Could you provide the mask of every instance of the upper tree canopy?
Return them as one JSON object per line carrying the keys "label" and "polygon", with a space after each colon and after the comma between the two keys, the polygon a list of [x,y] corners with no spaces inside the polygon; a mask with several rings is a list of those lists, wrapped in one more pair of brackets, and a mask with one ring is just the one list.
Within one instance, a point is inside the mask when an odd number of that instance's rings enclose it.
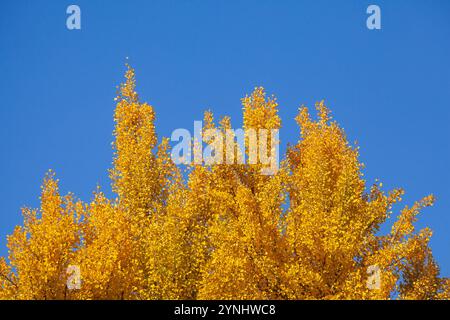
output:
{"label": "upper tree canopy", "polygon": [[[321,102],[316,105],[318,119],[313,120],[307,108],[301,107],[296,118],[300,131],[298,143],[289,149],[280,169],[274,175],[262,175],[257,164],[192,164],[186,179],[171,159],[168,139],[163,139],[159,145],[154,125],[155,113],[149,104],[140,102],[135,89],[135,72],[129,66],[116,101],[113,164],[110,174],[116,198],[110,199],[97,189],[90,203],[74,199],[73,195],[60,196],[58,182],[51,171],[44,179],[40,209],[23,209],[24,222],[8,238],[9,257],[0,259],[0,298],[5,299],[359,299],[448,299],[450,295],[450,281],[439,276],[439,269],[433,258],[429,244],[431,229],[415,230],[414,224],[421,209],[433,205],[433,196],[428,196],[399,212],[390,232],[384,235],[379,234],[380,227],[393,213],[395,204],[402,200],[403,190],[383,191],[381,184],[374,184],[367,190],[358,156],[358,148],[349,144],[343,131],[331,117],[329,109]],[[281,127],[276,98],[267,96],[263,88],[256,88],[252,94],[242,99],[244,127],[256,129],[276,129]],[[231,129],[231,119],[227,117],[216,123],[212,112],[205,114],[205,128]],[[76,266],[81,273],[81,287],[68,290],[68,266]]]}

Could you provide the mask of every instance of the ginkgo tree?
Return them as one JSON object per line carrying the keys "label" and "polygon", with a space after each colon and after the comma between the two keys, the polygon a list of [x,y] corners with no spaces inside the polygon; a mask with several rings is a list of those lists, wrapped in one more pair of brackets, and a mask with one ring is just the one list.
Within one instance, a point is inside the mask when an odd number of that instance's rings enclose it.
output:
{"label": "ginkgo tree", "polygon": [[[414,224],[421,210],[434,204],[433,196],[427,196],[398,213],[389,233],[380,235],[380,228],[394,213],[405,192],[400,188],[386,193],[378,181],[368,188],[363,176],[358,147],[348,143],[344,132],[332,118],[329,110],[322,101],[316,105],[318,117],[315,121],[306,107],[301,107],[296,118],[299,128],[299,141],[289,148],[279,170],[270,175],[261,174],[261,164],[193,162],[184,173],[171,159],[169,139],[158,140],[154,124],[155,112],[151,105],[140,102],[135,86],[135,72],[129,65],[116,99],[113,166],[110,173],[115,198],[109,199],[99,187],[90,202],[83,202],[71,194],[61,196],[55,174],[50,171],[43,181],[40,209],[22,208],[23,222],[8,238],[9,257],[0,259],[0,299],[392,299],[450,299],[450,280],[441,277],[429,245],[432,232],[427,228],[416,231]],[[267,95],[263,88],[256,88],[252,94],[242,99],[244,129],[265,130],[281,129],[277,98]],[[215,129],[223,133],[232,127],[229,116],[215,122],[212,111],[204,114],[205,129]],[[73,265],[80,271],[80,285],[74,289],[69,282]],[[271,141],[266,141],[265,150],[272,148]],[[234,151],[237,159],[239,151],[237,147]]]}

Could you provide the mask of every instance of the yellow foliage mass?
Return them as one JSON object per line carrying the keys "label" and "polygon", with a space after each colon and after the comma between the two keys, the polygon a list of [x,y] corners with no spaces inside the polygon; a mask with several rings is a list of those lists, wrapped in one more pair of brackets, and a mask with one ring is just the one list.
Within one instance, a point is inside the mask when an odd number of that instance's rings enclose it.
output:
{"label": "yellow foliage mass", "polygon": [[[380,227],[392,214],[394,204],[400,202],[404,191],[400,189],[385,193],[377,183],[367,190],[358,156],[358,148],[349,144],[343,131],[333,119],[323,101],[316,105],[318,120],[314,121],[306,107],[301,107],[296,118],[300,131],[299,143],[289,148],[278,172],[272,176],[262,175],[257,164],[218,164],[207,166],[196,163],[191,166],[186,179],[170,158],[169,142],[164,138],[158,146],[154,125],[155,112],[149,104],[140,102],[135,89],[135,72],[129,66],[116,101],[113,168],[110,172],[115,199],[109,199],[98,189],[90,203],[75,200],[73,195],[61,196],[53,171],[43,181],[40,210],[23,209],[24,222],[8,238],[9,258],[0,258],[0,299],[392,299],[448,299],[450,295],[450,280],[439,277],[439,269],[433,258],[429,245],[430,229],[415,231],[414,223],[421,209],[432,205],[434,200],[431,195],[400,211],[390,233],[379,236]],[[276,98],[267,96],[263,88],[256,88],[252,94],[242,99],[244,128],[263,129],[279,129],[281,125]],[[81,273],[81,286],[77,289],[67,289],[68,265],[77,265]],[[215,124],[213,114],[208,111],[205,115],[205,128],[231,129],[231,119],[227,117]],[[370,288],[367,284],[369,266],[377,266],[380,271],[380,288]]]}

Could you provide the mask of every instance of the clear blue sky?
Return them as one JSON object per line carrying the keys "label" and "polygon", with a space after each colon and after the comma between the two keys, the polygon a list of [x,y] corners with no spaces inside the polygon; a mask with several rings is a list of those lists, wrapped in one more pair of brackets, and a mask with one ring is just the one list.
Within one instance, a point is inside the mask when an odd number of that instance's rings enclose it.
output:
{"label": "clear blue sky", "polygon": [[[20,207],[25,205],[37,207],[41,181],[46,171],[52,167],[60,178],[62,192],[72,191],[83,200],[89,200],[97,184],[109,189],[107,170],[111,165],[114,98],[117,84],[123,79],[125,56],[136,69],[140,97],[155,107],[157,114],[156,124],[159,135],[169,136],[175,128],[192,128],[194,120],[201,120],[203,110],[210,108],[218,115],[231,115],[239,127],[241,114],[240,98],[260,84],[278,97],[283,124],[280,136],[283,145],[298,140],[298,130],[293,119],[301,103],[313,107],[315,101],[324,99],[338,121],[345,129],[351,141],[358,140],[367,180],[381,179],[385,188],[404,187],[407,193],[405,199],[407,204],[429,193],[436,194],[437,204],[420,215],[419,227],[428,226],[434,230],[432,248],[444,275],[450,276],[450,174],[449,165],[450,70],[450,2],[446,0],[422,1],[208,1],[29,1],[3,1],[0,13],[0,133],[2,156],[0,160],[0,255],[6,255],[6,237],[21,220]],[[382,30],[372,32],[366,28],[366,9],[369,4],[379,4],[382,14]],[[66,28],[66,7],[73,3],[79,5],[82,13],[82,29],[70,31]]]}

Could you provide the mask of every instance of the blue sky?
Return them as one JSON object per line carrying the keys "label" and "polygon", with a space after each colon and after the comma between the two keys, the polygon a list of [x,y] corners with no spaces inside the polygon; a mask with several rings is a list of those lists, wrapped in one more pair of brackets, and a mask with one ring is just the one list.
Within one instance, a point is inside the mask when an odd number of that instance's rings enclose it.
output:
{"label": "blue sky", "polygon": [[[283,125],[280,136],[283,145],[298,140],[298,129],[293,119],[299,106],[303,104],[313,107],[315,102],[324,99],[336,119],[345,129],[350,141],[358,141],[368,183],[380,178],[386,190],[396,187],[406,188],[405,204],[409,204],[431,192],[437,196],[437,205],[423,211],[417,227],[429,226],[434,231],[432,247],[443,274],[450,277],[450,173],[447,166],[450,159],[449,137],[450,97],[450,2],[445,0],[425,1],[266,1],[80,1],[19,1],[3,1],[0,16],[0,133],[2,156],[0,160],[0,255],[6,255],[6,237],[22,219],[20,212],[22,206],[38,207],[41,180],[48,169],[55,169],[63,192],[71,191],[84,200],[89,200],[97,184],[109,191],[107,169],[111,167],[114,97],[124,72],[125,56],[136,69],[140,97],[154,106],[157,113],[156,125],[159,136],[168,136],[176,128],[193,129],[193,120],[200,120],[205,109],[211,108],[217,116],[230,115],[236,128],[241,125],[241,98],[256,86],[263,86],[278,97]],[[67,30],[66,25],[66,7],[75,3],[81,7],[81,30]],[[381,7],[382,30],[366,29],[366,9],[372,3]]]}

